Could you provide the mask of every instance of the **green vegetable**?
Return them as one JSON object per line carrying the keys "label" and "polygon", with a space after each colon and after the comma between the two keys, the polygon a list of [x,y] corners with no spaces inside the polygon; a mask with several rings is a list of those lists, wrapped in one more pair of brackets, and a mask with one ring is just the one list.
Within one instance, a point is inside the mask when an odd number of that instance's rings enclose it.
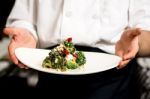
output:
{"label": "green vegetable", "polygon": [[46,57],[43,62],[42,65],[43,67],[50,68],[52,67],[51,62],[49,59],[49,57]]}
{"label": "green vegetable", "polygon": [[68,69],[74,69],[78,68],[78,64],[72,61],[67,61],[67,63],[66,64]]}
{"label": "green vegetable", "polygon": [[63,68],[64,65],[65,67],[65,62],[66,62],[65,58],[64,58],[62,53],[60,53],[56,50],[52,50],[49,54],[49,59],[51,62],[51,64],[52,68],[56,69],[59,68]]}
{"label": "green vegetable", "polygon": [[70,53],[74,53],[76,50],[72,42],[69,42],[65,41],[64,44],[66,48]]}
{"label": "green vegetable", "polygon": [[86,59],[83,52],[81,51],[79,51],[76,53],[77,55],[76,63],[79,65],[82,65],[86,63]]}
{"label": "green vegetable", "polygon": [[[47,56],[44,60],[42,64],[43,67],[47,68],[60,69],[62,71],[64,71],[68,69],[75,69],[86,63],[86,59],[83,52],[79,51],[76,51],[76,49],[72,42],[72,39],[70,38],[66,40],[65,39],[64,43],[61,44],[61,45],[54,48],[49,52],[49,56]],[[71,55],[72,58],[69,58],[68,60],[67,56],[70,55]]]}

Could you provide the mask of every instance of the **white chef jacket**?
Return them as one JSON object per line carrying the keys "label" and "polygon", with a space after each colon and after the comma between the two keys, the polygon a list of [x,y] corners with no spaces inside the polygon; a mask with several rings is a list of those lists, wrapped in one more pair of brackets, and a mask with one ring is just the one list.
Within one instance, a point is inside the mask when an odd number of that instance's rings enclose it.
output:
{"label": "white chef jacket", "polygon": [[15,4],[8,18],[7,22],[7,26],[14,27],[22,27],[28,29],[33,35],[36,39],[40,48],[44,48],[52,46],[58,44],[68,37],[72,37],[75,44],[80,45],[95,47],[99,48],[107,52],[114,53],[115,51],[115,43],[120,37],[122,33],[127,26],[133,27],[137,27],[145,29],[150,30],[150,0],[16,0]]}

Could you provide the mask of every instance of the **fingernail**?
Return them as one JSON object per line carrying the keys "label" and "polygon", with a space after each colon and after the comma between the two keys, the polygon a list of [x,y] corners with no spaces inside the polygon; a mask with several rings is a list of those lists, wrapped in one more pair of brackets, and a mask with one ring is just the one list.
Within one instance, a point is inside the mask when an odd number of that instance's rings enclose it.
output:
{"label": "fingernail", "polygon": [[28,67],[24,67],[26,69],[30,69]]}
{"label": "fingernail", "polygon": [[120,69],[120,66],[115,67],[118,69]]}
{"label": "fingernail", "polygon": [[24,69],[24,67],[20,66],[19,67],[19,68]]}

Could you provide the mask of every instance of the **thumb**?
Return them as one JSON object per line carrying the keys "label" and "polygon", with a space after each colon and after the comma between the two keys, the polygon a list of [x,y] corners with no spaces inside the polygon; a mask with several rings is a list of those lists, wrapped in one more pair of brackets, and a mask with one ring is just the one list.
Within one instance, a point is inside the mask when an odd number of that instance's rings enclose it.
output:
{"label": "thumb", "polygon": [[12,27],[7,27],[3,29],[3,33],[7,35],[17,35],[16,29]]}
{"label": "thumb", "polygon": [[136,28],[131,30],[130,31],[128,34],[129,38],[133,38],[141,34],[141,32],[140,28]]}

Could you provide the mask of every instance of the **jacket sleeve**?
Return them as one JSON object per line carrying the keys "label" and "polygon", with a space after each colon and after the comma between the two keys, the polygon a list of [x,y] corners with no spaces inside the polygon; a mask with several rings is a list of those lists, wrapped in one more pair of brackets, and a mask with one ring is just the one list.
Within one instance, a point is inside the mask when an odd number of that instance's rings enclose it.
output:
{"label": "jacket sleeve", "polygon": [[31,33],[37,41],[38,39],[36,32],[36,24],[35,20],[36,18],[34,14],[36,13],[33,11],[36,11],[34,5],[35,1],[38,1],[36,0],[16,0],[14,5],[11,11],[6,23],[6,27],[19,27],[24,28],[31,32]]}
{"label": "jacket sleeve", "polygon": [[131,27],[135,27],[140,28],[146,30],[150,30],[150,0],[130,0],[129,15],[129,26]]}

